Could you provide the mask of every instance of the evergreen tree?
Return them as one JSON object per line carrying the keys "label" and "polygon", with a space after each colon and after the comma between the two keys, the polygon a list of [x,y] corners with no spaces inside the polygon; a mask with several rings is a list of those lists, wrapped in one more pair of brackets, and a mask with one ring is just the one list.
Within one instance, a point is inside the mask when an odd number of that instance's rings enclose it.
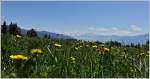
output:
{"label": "evergreen tree", "polygon": [[27,31],[27,36],[32,37],[37,37],[37,34],[35,30],[33,29]]}
{"label": "evergreen tree", "polygon": [[48,36],[49,40],[51,37],[50,33]]}
{"label": "evergreen tree", "polygon": [[109,41],[105,43],[106,45],[113,46],[121,46],[121,43],[116,41]]}
{"label": "evergreen tree", "polygon": [[131,47],[135,47],[135,46],[132,42],[130,45]]}
{"label": "evergreen tree", "polygon": [[139,42],[136,46],[135,44],[135,48],[140,48],[141,46]]}
{"label": "evergreen tree", "polygon": [[149,45],[149,40],[147,40],[146,44]]}
{"label": "evergreen tree", "polygon": [[46,34],[45,33],[44,38],[48,38],[48,34]]}
{"label": "evergreen tree", "polygon": [[44,38],[46,38],[50,39],[51,38],[50,35],[46,34],[45,33]]}
{"label": "evergreen tree", "polygon": [[9,33],[14,35],[21,34],[21,30],[18,28],[17,24],[11,22],[11,24],[9,26]]}
{"label": "evergreen tree", "polygon": [[6,33],[7,32],[7,28],[6,21],[4,21],[2,26],[1,24],[1,33]]}
{"label": "evergreen tree", "polygon": [[102,42],[98,41],[95,42],[98,44],[102,44]]}

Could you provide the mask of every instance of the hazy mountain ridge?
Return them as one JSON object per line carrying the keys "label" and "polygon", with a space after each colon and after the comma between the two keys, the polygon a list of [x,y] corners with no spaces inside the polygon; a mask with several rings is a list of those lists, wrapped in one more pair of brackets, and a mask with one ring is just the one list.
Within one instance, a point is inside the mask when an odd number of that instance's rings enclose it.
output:
{"label": "hazy mountain ridge", "polygon": [[[51,32],[43,31],[36,31],[38,36],[40,37],[44,37],[45,34],[47,34],[51,36],[51,38],[66,39],[72,39],[72,37],[67,35],[55,33]],[[21,33],[24,35],[26,35],[27,31],[28,30],[22,29],[21,28]]]}
{"label": "hazy mountain ridge", "polygon": [[110,36],[100,35],[93,35],[95,34],[91,35],[85,35],[87,34],[83,35],[79,35],[74,37],[77,39],[79,39],[91,41],[101,41],[102,42],[109,41],[113,40],[111,41],[118,41],[124,44],[128,44],[132,43],[136,44],[140,43],[141,44],[147,43],[146,42],[149,38],[149,34],[138,35],[134,36],[118,36],[114,35]]}
{"label": "hazy mountain ridge", "polygon": [[[119,36],[115,35],[109,36],[101,35],[87,34],[82,35],[70,36],[62,34],[52,33],[54,32],[41,31],[37,31],[38,36],[40,37],[44,37],[45,34],[47,34],[51,36],[51,38],[66,39],[77,39],[89,41],[99,41],[104,42],[109,41],[113,40],[111,41],[116,41],[120,42],[124,44],[132,44],[130,43],[138,44],[138,43],[142,44],[147,43],[145,42],[149,39],[149,35],[147,32],[147,34],[132,36]],[[28,30],[22,29],[21,30],[22,34],[25,35],[26,35],[27,31]]]}

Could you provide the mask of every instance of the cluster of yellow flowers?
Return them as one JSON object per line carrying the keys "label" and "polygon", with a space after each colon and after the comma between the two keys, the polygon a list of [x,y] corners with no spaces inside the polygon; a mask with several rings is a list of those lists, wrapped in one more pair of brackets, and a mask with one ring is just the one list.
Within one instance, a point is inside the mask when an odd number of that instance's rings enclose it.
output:
{"label": "cluster of yellow flowers", "polygon": [[16,60],[28,60],[28,57],[27,57],[23,55],[11,55],[10,58]]}
{"label": "cluster of yellow flowers", "polygon": [[[29,58],[29,57],[19,54],[17,55],[11,55],[10,58],[14,60],[18,60],[16,61],[20,60],[18,61],[24,60],[28,60]],[[35,55],[41,54],[42,52],[42,50],[40,49],[31,49],[31,53]]]}

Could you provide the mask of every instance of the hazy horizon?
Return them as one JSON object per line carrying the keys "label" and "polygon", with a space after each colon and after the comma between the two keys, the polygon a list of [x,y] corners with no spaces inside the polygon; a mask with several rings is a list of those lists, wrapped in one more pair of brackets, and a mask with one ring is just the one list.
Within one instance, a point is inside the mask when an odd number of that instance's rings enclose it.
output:
{"label": "hazy horizon", "polygon": [[148,2],[146,1],[47,1],[34,2],[26,1],[20,1],[22,2],[16,1],[8,1],[10,2],[3,1],[2,4],[2,21],[6,20],[9,25],[10,21],[15,22],[22,28],[24,29],[28,29],[33,28],[39,31],[46,31],[64,34],[72,36],[76,35],[91,34],[101,35],[105,35],[109,36],[110,35],[125,36],[129,36],[147,34],[148,32]]}

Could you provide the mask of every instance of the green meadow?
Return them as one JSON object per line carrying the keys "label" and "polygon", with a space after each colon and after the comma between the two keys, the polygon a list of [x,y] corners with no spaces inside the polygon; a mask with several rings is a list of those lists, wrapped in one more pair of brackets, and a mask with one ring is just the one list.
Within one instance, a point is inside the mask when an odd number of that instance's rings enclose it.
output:
{"label": "green meadow", "polygon": [[[80,40],[70,39],[63,40],[59,39],[44,38],[34,37],[19,35],[18,36],[7,33],[3,34],[1,34],[1,73],[3,78],[57,78],[115,78],[148,78],[149,76],[149,55],[148,50],[149,48],[148,43],[139,46],[125,45],[119,45],[108,43],[110,42],[104,43],[96,42],[94,41],[92,42]],[[22,55],[20,58],[15,55]],[[107,51],[104,50],[107,49]]]}

